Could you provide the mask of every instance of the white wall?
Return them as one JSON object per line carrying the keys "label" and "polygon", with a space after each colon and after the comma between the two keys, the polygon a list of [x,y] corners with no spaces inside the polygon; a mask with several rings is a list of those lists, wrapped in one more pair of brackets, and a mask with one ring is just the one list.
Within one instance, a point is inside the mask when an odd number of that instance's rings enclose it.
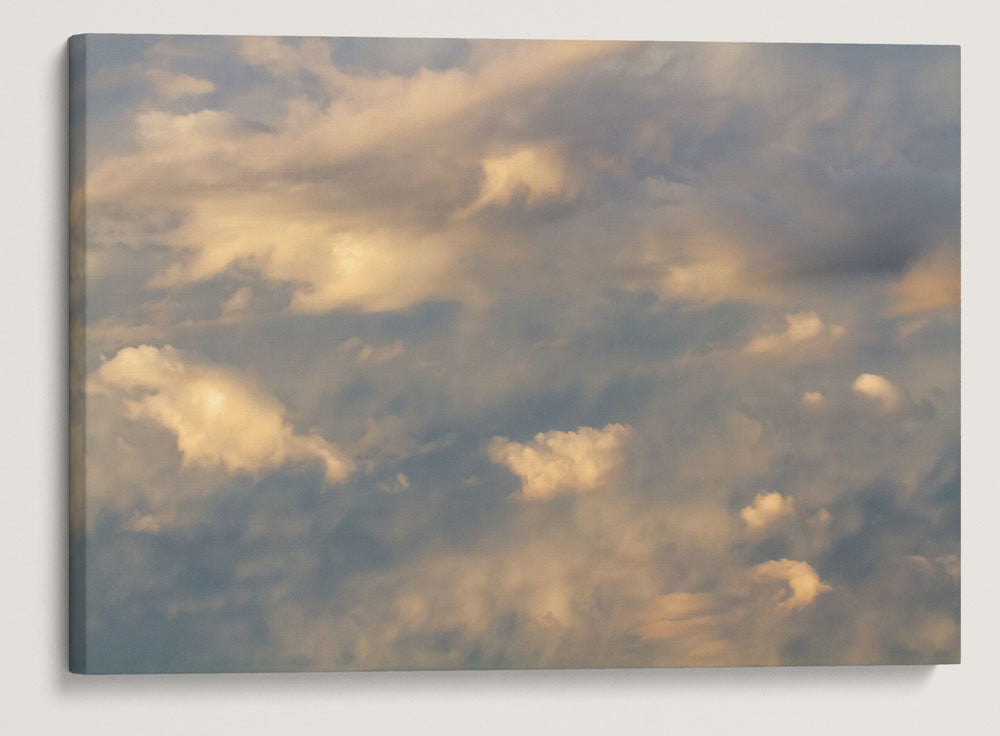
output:
{"label": "white wall", "polygon": [[[677,4],[616,0],[546,3],[541,0],[398,2],[375,0],[344,3],[319,0],[166,0],[150,3],[104,0],[39,0],[8,5],[3,13],[2,115],[3,261],[0,265],[4,361],[0,361],[3,391],[2,564],[0,729],[7,733],[220,733],[352,732],[633,732],[727,733],[745,728],[758,733],[993,733],[999,723],[996,622],[1000,602],[993,526],[999,514],[998,485],[990,471],[997,397],[997,237],[991,218],[997,207],[997,20],[985,2],[786,1],[757,0],[732,7],[718,0]],[[78,32],[235,33],[319,35],[381,35],[956,43],[963,44],[963,272],[964,302],[963,665],[936,668],[806,668],[766,670],[701,670],[78,678],[65,672],[65,451],[65,257],[65,38]]]}

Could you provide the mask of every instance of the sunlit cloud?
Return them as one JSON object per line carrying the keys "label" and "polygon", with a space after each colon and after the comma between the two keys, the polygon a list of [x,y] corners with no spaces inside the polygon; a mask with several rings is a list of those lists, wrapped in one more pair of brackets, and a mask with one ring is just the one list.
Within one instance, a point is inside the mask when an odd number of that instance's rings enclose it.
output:
{"label": "sunlit cloud", "polygon": [[852,390],[880,404],[884,409],[889,410],[894,408],[900,403],[900,396],[899,389],[887,379],[877,374],[863,373],[856,378],[852,385]]}
{"label": "sunlit cloud", "polygon": [[[331,65],[328,44],[316,38],[293,42],[239,38],[238,49],[247,61],[289,82],[310,73],[336,98],[324,106],[299,95],[289,100],[277,132],[265,131],[227,110],[208,109],[179,114],[149,108],[136,112],[130,122],[135,150],[99,161],[87,176],[87,200],[95,206],[92,223],[110,222],[125,201],[136,210],[167,211],[181,222],[163,234],[163,242],[177,249],[178,258],[150,282],[160,288],[206,281],[233,268],[253,269],[270,282],[295,285],[290,310],[308,314],[346,308],[372,312],[402,309],[429,299],[481,300],[482,291],[459,266],[469,247],[466,233],[435,234],[411,207],[390,209],[396,222],[387,223],[376,202],[355,209],[350,185],[309,184],[314,167],[347,165],[365,155],[394,157],[401,150],[418,169],[439,164],[422,160],[425,147],[441,135],[441,126],[462,127],[463,112],[559,79],[587,60],[615,52],[619,45],[587,42],[497,45],[479,59],[475,69],[423,70],[419,75],[351,75]],[[506,205],[523,193],[527,207],[576,195],[579,184],[558,153],[548,145],[483,157],[466,151],[447,171],[483,170],[483,188],[469,211],[493,204]],[[171,94],[203,94],[211,82],[156,73]],[[456,212],[465,194],[457,190],[453,197]]]}
{"label": "sunlit cloud", "polygon": [[752,572],[757,578],[782,580],[788,583],[788,593],[777,602],[777,607],[784,611],[793,611],[809,605],[821,594],[832,590],[831,586],[821,580],[817,572],[807,562],[785,559],[768,561],[755,566]]}
{"label": "sunlit cloud", "polygon": [[672,258],[664,262],[662,256],[647,253],[647,258],[652,260],[651,267],[662,274],[656,286],[657,290],[667,298],[700,303],[712,303],[734,299],[747,299],[760,296],[766,292],[766,285],[751,273],[744,254],[734,248],[711,245],[699,241],[694,253],[683,258]]}
{"label": "sunlit cloud", "polygon": [[519,199],[528,208],[538,207],[548,202],[566,200],[575,196],[579,190],[579,183],[575,174],[569,171],[561,156],[550,147],[523,148],[508,155],[489,158],[482,161],[483,179],[477,199],[457,214],[463,216],[490,206],[506,206]]}
{"label": "sunlit cloud", "polygon": [[844,327],[837,325],[827,327],[814,311],[790,314],[786,315],[787,328],[782,332],[765,334],[757,336],[744,348],[745,352],[754,354],[778,351],[800,343],[813,340],[822,336],[837,338],[844,334]]}
{"label": "sunlit cloud", "polygon": [[958,254],[955,250],[941,248],[915,263],[893,287],[894,304],[891,312],[896,315],[907,315],[931,311],[954,309],[959,307],[961,299],[960,266]]}
{"label": "sunlit cloud", "polygon": [[285,408],[267,391],[231,369],[190,358],[169,345],[161,348],[145,345],[121,350],[115,357],[102,364],[88,381],[88,390],[95,393],[117,394],[121,396],[124,410],[130,419],[157,423],[174,434],[185,466],[221,467],[230,473],[252,475],[290,463],[318,463],[323,467],[326,482],[333,484],[345,480],[353,470],[353,461],[318,434],[298,434],[285,418]]}
{"label": "sunlit cloud", "polygon": [[629,425],[610,424],[602,429],[579,427],[574,431],[553,430],[536,434],[531,444],[522,444],[501,436],[493,437],[489,444],[488,453],[491,461],[505,466],[522,479],[522,498],[544,500],[561,493],[585,492],[606,486],[624,461],[623,445],[633,430]]}
{"label": "sunlit cloud", "polygon": [[289,199],[247,198],[236,200],[206,199],[193,205],[188,219],[167,237],[186,257],[154,279],[154,285],[168,287],[211,278],[233,267],[253,268],[270,281],[296,284],[289,309],[296,312],[313,313],[344,307],[373,311],[400,309],[431,298],[453,298],[463,295],[474,296],[474,290],[453,267],[454,254],[449,243],[433,237],[425,238],[407,233],[378,230],[344,232],[325,212],[302,210]]}
{"label": "sunlit cloud", "polygon": [[748,528],[753,529],[765,527],[780,517],[793,514],[796,510],[793,498],[782,496],[779,492],[757,493],[753,503],[740,511],[740,516]]}

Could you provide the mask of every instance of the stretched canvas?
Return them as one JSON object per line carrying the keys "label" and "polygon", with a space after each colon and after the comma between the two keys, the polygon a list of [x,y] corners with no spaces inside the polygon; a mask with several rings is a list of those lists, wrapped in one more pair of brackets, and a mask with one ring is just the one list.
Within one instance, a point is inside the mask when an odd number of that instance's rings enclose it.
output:
{"label": "stretched canvas", "polygon": [[949,663],[959,661],[960,347],[960,56],[958,47],[559,41],[86,35],[70,40],[71,670],[88,673]]}

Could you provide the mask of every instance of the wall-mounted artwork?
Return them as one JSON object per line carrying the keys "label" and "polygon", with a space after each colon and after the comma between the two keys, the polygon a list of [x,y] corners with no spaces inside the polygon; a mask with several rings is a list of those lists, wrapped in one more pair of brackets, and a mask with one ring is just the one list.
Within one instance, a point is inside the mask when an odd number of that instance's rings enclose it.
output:
{"label": "wall-mounted artwork", "polygon": [[960,361],[960,56],[958,47],[635,42],[87,35],[70,40],[71,670],[89,673],[952,663],[959,661]]}

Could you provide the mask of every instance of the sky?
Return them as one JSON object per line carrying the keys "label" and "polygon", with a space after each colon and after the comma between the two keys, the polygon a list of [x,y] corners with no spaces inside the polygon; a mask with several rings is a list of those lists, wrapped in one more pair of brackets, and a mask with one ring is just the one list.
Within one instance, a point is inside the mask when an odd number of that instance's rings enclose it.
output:
{"label": "sky", "polygon": [[73,478],[74,662],[87,672],[156,672],[939,663],[959,660],[959,296],[960,187],[959,52],[957,47],[141,36],[90,36],[71,47],[73,314]]}

